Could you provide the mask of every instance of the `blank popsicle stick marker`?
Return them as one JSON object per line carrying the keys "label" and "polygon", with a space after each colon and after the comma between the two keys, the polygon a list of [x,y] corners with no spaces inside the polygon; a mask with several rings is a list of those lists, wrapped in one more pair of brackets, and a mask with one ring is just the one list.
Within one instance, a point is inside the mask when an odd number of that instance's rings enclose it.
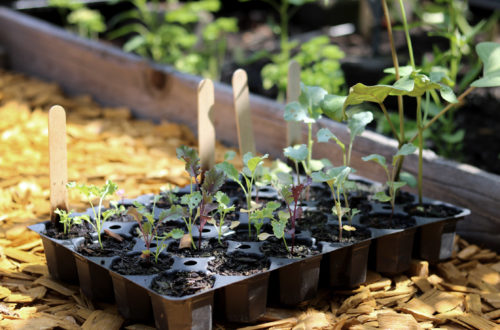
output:
{"label": "blank popsicle stick marker", "polygon": [[232,79],[233,94],[235,109],[238,138],[240,153],[241,156],[248,152],[256,153],[251,113],[249,96],[248,81],[246,72],[242,69],[239,69],[234,72]]}
{"label": "blank popsicle stick marker", "polygon": [[[288,74],[287,93],[287,103],[298,101],[301,90],[300,87],[300,72],[301,68],[298,62],[294,60],[291,60],[289,66]],[[287,122],[287,146],[291,146],[302,143],[302,127],[301,122],[293,122],[289,121],[291,122]]]}
{"label": "blank popsicle stick marker", "polygon": [[209,79],[204,79],[199,83],[198,88],[198,138],[199,152],[202,170],[206,171],[212,168],[215,163],[215,129],[213,121],[214,95],[214,87],[213,82]]}
{"label": "blank popsicle stick marker", "polygon": [[49,110],[48,127],[49,149],[49,164],[50,186],[50,194],[51,220],[54,225],[58,225],[58,215],[54,213],[57,208],[68,211],[68,196],[66,184],[67,184],[67,155],[66,132],[66,114],[64,108],[58,105],[55,105]]}

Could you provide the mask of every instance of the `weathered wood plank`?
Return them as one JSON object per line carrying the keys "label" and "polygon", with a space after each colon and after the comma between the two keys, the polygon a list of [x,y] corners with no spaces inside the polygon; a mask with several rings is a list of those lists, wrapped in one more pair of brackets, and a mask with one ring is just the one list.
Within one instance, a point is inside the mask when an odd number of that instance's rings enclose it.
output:
{"label": "weathered wood plank", "polygon": [[[196,96],[197,86],[201,78],[180,73],[169,67],[152,64],[136,56],[124,53],[116,48],[100,43],[82,39],[49,24],[5,8],[0,8],[0,42],[9,54],[8,63],[12,69],[49,80],[57,81],[69,93],[89,93],[103,104],[113,106],[125,105],[133,109],[134,115],[158,121],[163,118],[186,124],[196,130]],[[425,151],[424,156],[424,195],[470,208],[474,214],[458,225],[459,233],[471,241],[486,243],[498,250],[500,243],[497,238],[500,222],[497,209],[500,204],[500,177],[480,170],[472,166],[460,164],[437,157],[433,152]],[[257,151],[280,157],[286,142],[286,125],[282,117],[283,105],[251,94],[252,122],[257,130],[255,135]],[[352,164],[359,174],[375,180],[385,180],[382,170],[365,163],[360,158],[371,153],[378,153],[390,158],[394,152],[397,142],[367,130],[355,143],[352,158]],[[237,139],[231,87],[216,83],[215,88],[216,97],[214,117],[218,140],[235,146]],[[316,158],[328,157],[337,165],[341,159],[340,150],[331,144],[317,143],[315,151]],[[319,126],[330,128],[341,140],[347,140],[348,135],[347,126],[322,119]],[[405,170],[415,174],[417,169],[416,155],[411,155],[405,163]]]}

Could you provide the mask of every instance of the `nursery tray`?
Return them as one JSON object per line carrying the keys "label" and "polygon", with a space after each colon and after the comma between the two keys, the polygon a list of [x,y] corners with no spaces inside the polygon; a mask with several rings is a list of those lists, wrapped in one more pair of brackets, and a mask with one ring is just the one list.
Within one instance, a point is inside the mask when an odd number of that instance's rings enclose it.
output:
{"label": "nursery tray", "polygon": [[[469,210],[425,198],[424,203],[453,207],[457,211],[454,216],[443,218],[415,217],[415,225],[402,229],[380,229],[365,227],[370,233],[370,237],[354,243],[337,243],[316,241],[307,229],[297,233],[296,240],[317,249],[317,254],[300,259],[269,256],[269,269],[247,276],[227,276],[209,272],[207,266],[214,257],[183,257],[162,252],[173,259],[171,267],[162,273],[168,274],[183,271],[201,272],[213,278],[214,282],[211,288],[188,296],[174,297],[163,295],[154,291],[151,286],[157,275],[121,275],[111,269],[112,263],[121,257],[87,257],[76,251],[83,238],[75,238],[68,240],[57,240],[44,235],[46,222],[30,226],[32,230],[41,235],[50,272],[53,277],[68,282],[79,282],[84,294],[91,299],[116,301],[120,313],[127,319],[135,321],[150,321],[153,316],[158,329],[210,329],[214,316],[228,321],[242,323],[255,321],[265,313],[268,303],[295,305],[315,296],[319,283],[329,286],[344,286],[353,287],[364,282],[368,265],[381,273],[396,274],[409,269],[412,255],[435,262],[450,257],[456,223],[470,213]],[[227,256],[237,252],[266,259],[260,248],[266,242],[231,241],[231,236],[227,236]],[[103,229],[110,229],[124,237],[129,237],[136,222],[106,222]],[[145,249],[144,243],[137,238],[133,238],[132,248],[123,254],[138,254]],[[387,212],[387,205],[371,202],[371,213]],[[218,237],[212,226],[203,231],[205,240]],[[144,204],[151,204],[152,195],[144,195],[136,199]],[[352,224],[362,227],[359,216],[355,216]],[[241,226],[247,228],[246,216],[240,216]],[[396,212],[403,212],[408,203],[397,206]],[[329,215],[328,224],[338,226]],[[124,204],[130,204],[133,200],[125,200]],[[198,233],[195,227],[192,232]]]}

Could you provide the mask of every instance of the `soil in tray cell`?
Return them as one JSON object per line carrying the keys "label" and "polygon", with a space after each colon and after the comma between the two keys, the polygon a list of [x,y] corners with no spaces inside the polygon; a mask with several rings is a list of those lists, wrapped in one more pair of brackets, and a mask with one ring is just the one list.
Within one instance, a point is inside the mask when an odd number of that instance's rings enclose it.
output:
{"label": "soil in tray cell", "polygon": [[115,214],[108,218],[107,221],[114,222],[134,222],[135,220],[132,215],[126,214],[121,215]]}
{"label": "soil in tray cell", "polygon": [[415,226],[416,222],[414,218],[404,214],[396,214],[392,215],[392,217],[390,213],[375,213],[360,217],[360,223],[368,227],[380,229],[402,229],[411,227]]}
{"label": "soil in tray cell", "polygon": [[443,218],[455,216],[461,212],[459,209],[448,206],[441,204],[425,204],[425,203],[421,205],[419,204],[408,205],[403,210],[412,216],[416,216],[434,218]]}
{"label": "soil in tray cell", "polygon": [[298,228],[305,229],[310,229],[318,226],[322,226],[326,224],[328,220],[328,217],[323,211],[305,210],[301,218],[297,220],[296,225]]}
{"label": "soil in tray cell", "polygon": [[174,261],[172,257],[164,254],[160,254],[158,258],[157,262],[155,262],[154,255],[151,255],[149,261],[141,257],[141,253],[132,254],[124,255],[120,257],[112,263],[111,268],[112,270],[117,272],[122,275],[150,275],[157,274],[163,271],[169,270]]}
{"label": "soil in tray cell", "polygon": [[263,272],[269,270],[270,263],[268,259],[260,255],[241,252],[237,251],[228,255],[222,255],[208,262],[208,270],[219,275],[234,276],[248,276],[254,274]]}
{"label": "soil in tray cell", "polygon": [[[235,229],[235,232],[230,235],[226,236],[226,239],[229,240],[241,242],[260,242],[260,240],[258,239],[256,230],[253,224],[251,226],[251,235],[249,235],[248,224],[242,224]],[[260,233],[267,233],[272,234],[272,226],[268,223],[264,223],[260,230]]]}
{"label": "soil in tray cell", "polygon": [[227,247],[227,243],[223,241],[221,246],[217,239],[202,240],[201,244],[201,248],[198,248],[198,239],[194,237],[194,242],[196,246],[195,250],[192,246],[186,248],[179,249],[179,242],[177,241],[170,243],[167,249],[168,253],[175,256],[194,258],[203,257],[208,257],[217,256],[225,254]]}
{"label": "soil in tray cell", "polygon": [[343,240],[339,241],[339,226],[335,224],[325,224],[327,225],[317,226],[311,230],[313,237],[318,241],[330,242],[337,243],[353,243],[367,239],[371,237],[371,234],[369,230],[358,226],[353,226],[357,230],[342,230],[342,239]]}
{"label": "soil in tray cell", "polygon": [[212,288],[215,282],[215,276],[208,275],[202,272],[186,271],[180,271],[176,272],[168,273],[159,276],[154,279],[151,288],[156,292],[160,294],[175,297],[180,297],[197,293]]}
{"label": "soil in tray cell", "polygon": [[108,257],[112,256],[121,255],[125,253],[130,251],[134,246],[135,242],[132,238],[124,237],[122,241],[116,239],[104,234],[101,235],[103,248],[101,248],[97,240],[97,238],[93,239],[87,235],[83,243],[77,248],[77,252],[90,257]]}
{"label": "soil in tray cell", "polygon": [[85,236],[86,235],[93,230],[87,222],[83,222],[82,224],[77,224],[72,226],[70,231],[65,235],[62,230],[58,230],[50,221],[46,226],[45,235],[51,238],[56,239],[62,240]]}
{"label": "soil in tray cell", "polygon": [[306,241],[296,238],[293,250],[293,255],[291,252],[292,246],[291,239],[287,239],[287,244],[290,251],[287,251],[282,239],[277,239],[273,237],[269,238],[261,245],[260,250],[267,256],[295,259],[303,258],[308,257],[319,254],[319,251],[315,248],[311,247]]}
{"label": "soil in tray cell", "polygon": [[[181,229],[186,230],[186,226],[183,222],[177,221],[168,221],[159,225],[157,229],[157,235],[161,237],[164,233],[168,233],[174,229]],[[134,225],[131,229],[129,233],[131,235],[142,239],[142,235],[139,230],[138,225]]]}

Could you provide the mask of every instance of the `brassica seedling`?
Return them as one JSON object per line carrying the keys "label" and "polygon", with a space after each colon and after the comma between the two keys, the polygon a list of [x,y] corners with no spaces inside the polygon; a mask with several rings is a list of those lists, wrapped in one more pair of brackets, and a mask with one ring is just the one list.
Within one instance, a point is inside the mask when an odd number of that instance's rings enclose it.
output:
{"label": "brassica seedling", "polygon": [[[221,238],[225,231],[223,226],[226,215],[235,210],[235,206],[230,204],[230,199],[223,191],[218,191],[214,196],[217,203],[217,212],[219,216],[219,221],[218,225],[217,222],[213,216],[210,220],[206,221],[211,224],[216,228],[218,235],[218,240],[219,244],[222,244]],[[239,225],[239,221],[232,221],[230,225],[226,230],[234,229],[235,227]]]}
{"label": "brassica seedling", "polygon": [[255,228],[256,232],[256,236],[259,237],[261,229],[263,225],[266,218],[268,219],[272,219],[273,217],[273,212],[277,210],[280,206],[280,203],[272,201],[269,201],[263,208],[253,211],[249,216],[249,223],[253,224]]}
{"label": "brassica seedling", "polygon": [[[160,196],[154,196],[152,210],[150,213],[145,206],[137,202],[134,202],[134,207],[129,207],[128,212],[138,224],[137,232],[142,238],[147,248],[141,252],[141,257],[149,262],[151,253],[150,247],[153,239],[156,239],[156,248],[154,254],[154,260],[157,264],[159,255],[166,247],[165,240],[171,237],[175,239],[180,239],[184,235],[184,231],[178,228],[174,228],[170,232],[165,233],[161,236],[158,236],[158,228],[165,221],[178,219],[181,215],[172,211],[172,209],[162,211],[157,222],[154,217],[156,202],[159,200]],[[144,217],[147,221],[142,221]]]}
{"label": "brassica seedling", "polygon": [[334,205],[332,209],[332,213],[337,216],[339,224],[339,241],[343,240],[342,239],[342,232],[343,228],[342,219],[344,215],[350,211],[349,207],[342,205],[341,199],[341,195],[346,188],[345,187],[348,177],[352,170],[350,167],[346,166],[337,167],[331,168],[326,171],[316,172],[312,173],[312,180],[315,182],[326,182],[330,189],[334,200]]}
{"label": "brassica seedling", "polygon": [[[245,195],[247,207],[246,212],[251,213],[254,208],[252,204],[252,191],[253,187],[263,163],[263,160],[267,158],[267,154],[260,156],[254,156],[250,151],[243,156],[244,167],[240,174],[238,171],[232,164],[226,161],[215,165],[216,168],[222,170],[226,175],[229,178],[238,184],[242,189]],[[248,226],[249,234],[249,238],[251,238],[251,223],[249,220]]]}
{"label": "brassica seedling", "polygon": [[73,211],[68,212],[65,210],[57,208],[54,212],[55,213],[59,215],[59,222],[64,225],[63,226],[63,233],[67,235],[70,231],[72,226],[76,224],[80,224],[82,223],[82,219],[78,217],[71,217],[72,213],[73,215]]}
{"label": "brassica seedling", "polygon": [[[388,187],[389,195],[386,194],[385,191],[379,191],[372,197],[376,200],[383,202],[390,202],[392,208],[391,219],[394,213],[395,205],[396,194],[399,189],[407,184],[406,182],[402,181],[396,181],[395,179],[398,162],[402,161],[402,158],[415,152],[418,149],[412,144],[408,143],[401,146],[401,147],[393,157],[392,160],[392,168],[390,171],[386,161],[385,157],[377,154],[372,154],[361,158],[365,161],[372,161],[379,164],[383,168],[385,172],[387,177],[387,181],[386,183]],[[409,174],[404,175],[409,177]]]}
{"label": "brassica seedling", "polygon": [[[98,236],[98,240],[101,250],[103,247],[101,237],[101,232],[103,225],[107,219],[114,215],[116,211],[113,209],[109,209],[102,213],[102,206],[104,199],[108,196],[113,194],[118,188],[117,184],[113,183],[111,180],[107,180],[104,186],[100,188],[94,185],[87,185],[81,184],[77,185],[74,181],[67,184],[68,187],[77,189],[78,191],[86,197],[91,207],[93,214],[93,222],[87,214],[76,217],[80,220],[83,220],[88,222],[93,228],[96,232]],[[96,197],[100,199],[97,207],[96,208],[91,200]]]}

